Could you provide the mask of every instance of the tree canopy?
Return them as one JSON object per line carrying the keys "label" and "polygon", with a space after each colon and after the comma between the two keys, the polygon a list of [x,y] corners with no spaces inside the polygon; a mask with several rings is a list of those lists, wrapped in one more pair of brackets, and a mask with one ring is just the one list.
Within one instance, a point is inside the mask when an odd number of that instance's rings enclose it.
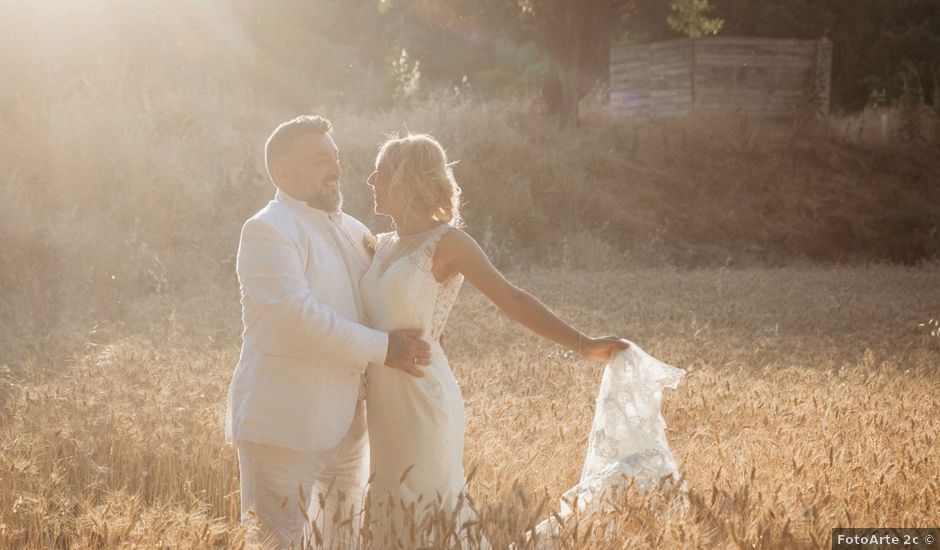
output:
{"label": "tree canopy", "polygon": [[853,112],[873,101],[891,101],[909,93],[936,107],[940,101],[940,3],[935,0],[670,0],[400,0],[380,0],[386,8],[382,25],[396,29],[389,36],[421,63],[421,78],[433,89],[438,84],[467,87],[484,96],[522,90],[536,91],[546,110],[565,118],[577,117],[575,101],[606,77],[607,52],[612,43],[640,43],[681,37],[712,35],[831,39],[834,46],[832,82],[834,108]]}
{"label": "tree canopy", "polygon": [[207,78],[224,87],[244,86],[245,81],[291,108],[332,101],[353,101],[365,107],[380,107],[431,94],[463,94],[483,99],[511,95],[534,98],[545,111],[570,124],[577,124],[579,100],[607,77],[608,50],[614,43],[640,43],[686,36],[722,35],[817,39],[827,35],[833,42],[832,98],[834,110],[854,111],[873,101],[889,102],[906,95],[936,106],[940,103],[940,2],[933,0],[577,0],[281,0],[272,3],[249,0],[215,0],[172,4],[98,0],[73,4],[40,4],[9,10],[1,24],[0,45],[11,55],[1,56],[0,65],[8,77],[41,93],[95,82],[95,65],[109,65],[98,74],[104,81],[118,73],[137,86],[184,88]]}

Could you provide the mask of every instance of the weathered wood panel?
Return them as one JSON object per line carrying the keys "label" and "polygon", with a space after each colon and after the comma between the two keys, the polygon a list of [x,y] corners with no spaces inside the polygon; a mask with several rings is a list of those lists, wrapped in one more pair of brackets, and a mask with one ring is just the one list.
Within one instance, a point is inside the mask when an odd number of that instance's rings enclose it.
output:
{"label": "weathered wood panel", "polygon": [[828,113],[830,108],[831,88],[832,43],[829,39],[823,39],[816,43],[816,63],[814,69],[814,75],[813,98],[820,111],[824,113]]}
{"label": "weathered wood panel", "polygon": [[618,116],[686,114],[690,112],[729,113],[747,113],[762,116],[787,116],[798,110],[813,106],[827,113],[829,105],[831,62],[831,41],[724,37],[708,37],[696,39],[679,39],[650,44],[616,47],[611,50],[609,81],[611,114]]}
{"label": "weathered wood panel", "polygon": [[610,110],[617,116],[646,116],[661,115],[667,112],[688,113],[692,103],[692,72],[693,64],[691,39],[678,39],[634,47],[628,50],[612,50],[610,62]]}

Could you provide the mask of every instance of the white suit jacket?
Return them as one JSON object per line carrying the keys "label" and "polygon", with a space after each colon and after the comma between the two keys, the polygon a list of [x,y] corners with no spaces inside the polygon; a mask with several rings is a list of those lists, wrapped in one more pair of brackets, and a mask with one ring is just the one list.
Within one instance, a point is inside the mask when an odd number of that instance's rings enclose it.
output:
{"label": "white suit jacket", "polygon": [[[240,285],[244,328],[241,355],[229,390],[226,423],[226,442],[233,443],[244,441],[269,444],[300,450],[327,450],[337,445],[351,426],[363,374],[369,362],[384,364],[389,335],[364,326],[359,318],[360,305],[351,285],[360,283],[349,273],[338,243],[328,224],[332,223],[326,213],[312,208],[279,190],[272,201],[243,225],[236,268]],[[370,234],[365,226],[343,213],[342,222],[356,243],[364,253],[363,237]]]}

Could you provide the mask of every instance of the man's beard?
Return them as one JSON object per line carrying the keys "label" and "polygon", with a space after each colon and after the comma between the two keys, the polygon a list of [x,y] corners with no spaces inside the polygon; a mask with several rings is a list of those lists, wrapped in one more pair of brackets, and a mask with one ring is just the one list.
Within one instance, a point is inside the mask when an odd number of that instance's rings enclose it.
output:
{"label": "man's beard", "polygon": [[343,202],[342,194],[338,185],[335,189],[319,191],[312,197],[308,204],[312,207],[329,212],[336,212],[340,210]]}

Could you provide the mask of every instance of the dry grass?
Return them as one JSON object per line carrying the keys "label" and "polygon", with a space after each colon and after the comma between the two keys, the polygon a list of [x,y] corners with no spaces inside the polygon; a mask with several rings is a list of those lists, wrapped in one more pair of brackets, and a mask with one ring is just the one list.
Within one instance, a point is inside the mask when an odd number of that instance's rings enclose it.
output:
{"label": "dry grass", "polygon": [[[733,270],[591,272],[551,270],[517,273],[514,280],[535,291],[567,318],[593,331],[625,334],[657,357],[690,371],[683,385],[664,397],[669,439],[689,489],[687,506],[660,496],[621,498],[614,541],[601,539],[601,529],[570,528],[567,541],[577,548],[638,547],[753,547],[828,546],[829,529],[836,526],[934,526],[939,523],[940,337],[929,320],[940,315],[940,266],[929,264],[918,269],[886,266]],[[244,541],[238,518],[237,466],[233,450],[222,444],[224,398],[238,351],[239,322],[236,298],[231,289],[180,304],[168,315],[165,303],[138,304],[135,321],[18,342],[0,373],[0,548],[237,547]],[[465,464],[474,474],[469,487],[489,537],[503,547],[556,505],[558,496],[577,481],[601,371],[511,326],[478,293],[465,288],[448,329],[450,356],[465,396],[469,421]]]}
{"label": "dry grass", "polygon": [[[936,143],[928,141],[875,148],[854,144],[851,133],[821,124],[741,119],[611,120],[601,111],[588,112],[578,133],[562,133],[522,99],[486,102],[439,100],[378,112],[362,111],[352,102],[313,109],[332,118],[347,171],[344,181],[347,211],[379,231],[388,221],[373,216],[371,194],[365,182],[384,134],[407,129],[432,132],[448,149],[465,199],[468,227],[500,266],[560,263],[613,267],[589,262],[594,253],[630,254],[631,265],[662,266],[783,265],[797,261],[843,262],[886,261],[911,264],[940,256],[940,165],[935,161]],[[51,328],[64,316],[111,315],[139,297],[176,295],[231,282],[240,225],[269,199],[273,190],[263,168],[263,142],[274,126],[297,112],[280,112],[275,103],[261,113],[207,94],[190,97],[155,95],[147,108],[135,101],[122,102],[118,82],[41,101],[28,96],[0,108],[0,164],[9,169],[0,180],[0,316],[24,336]]]}

